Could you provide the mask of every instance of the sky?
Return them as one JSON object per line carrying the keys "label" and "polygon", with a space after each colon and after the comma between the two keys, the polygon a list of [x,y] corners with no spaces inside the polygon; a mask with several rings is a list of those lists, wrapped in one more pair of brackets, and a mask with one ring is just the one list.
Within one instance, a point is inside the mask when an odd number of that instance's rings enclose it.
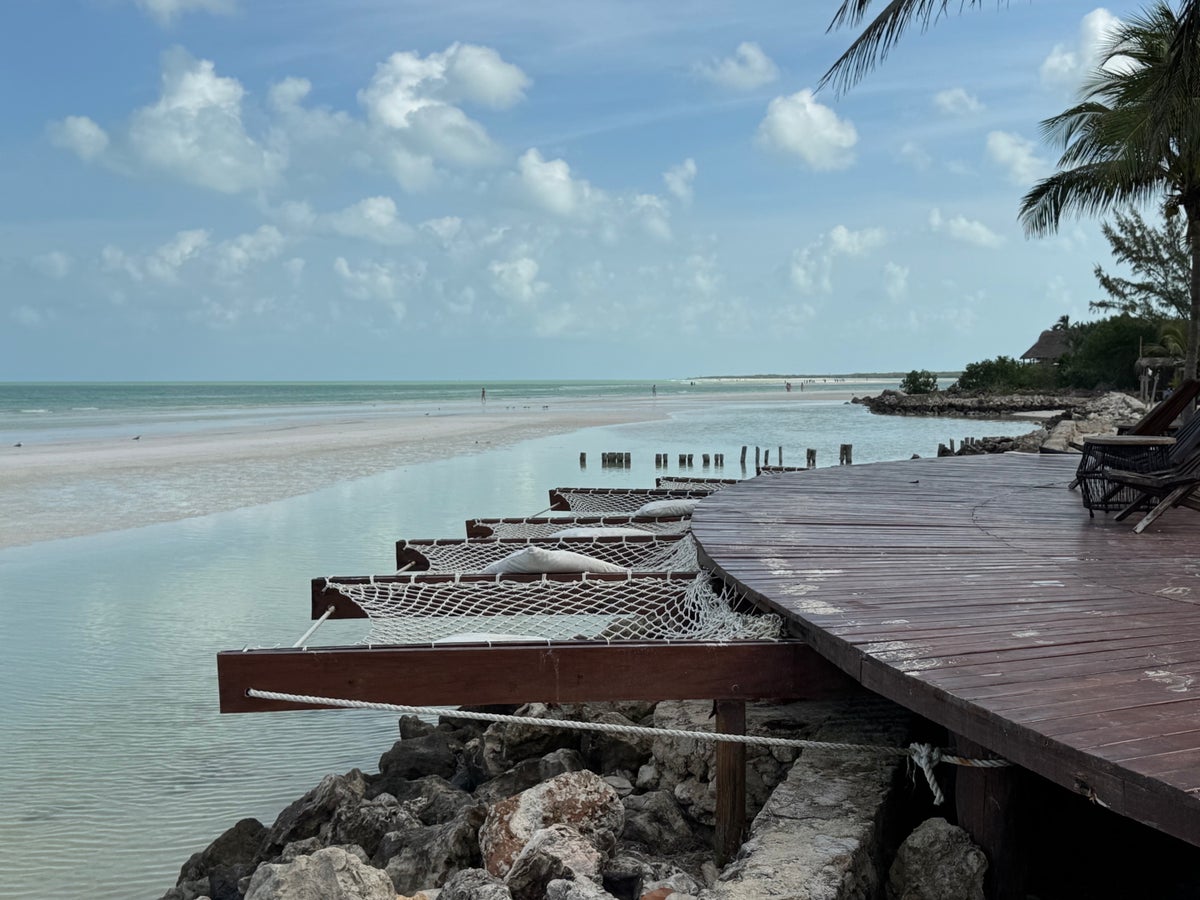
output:
{"label": "sky", "polygon": [[827,31],[837,0],[649,3],[632,0],[56,0],[6,5],[0,56],[0,380],[367,380],[669,378],[722,374],[952,370],[995,355],[1019,356],[1062,315],[1085,320],[1099,294],[1092,268],[1112,263],[1096,220],[1066,220],[1056,236],[1026,239],[1016,216],[1021,195],[1053,170],[1059,149],[1040,142],[1039,122],[1072,104],[1106,33],[1138,5],[1044,0],[970,10],[908,35],[879,68],[841,96],[817,83],[856,32]]}

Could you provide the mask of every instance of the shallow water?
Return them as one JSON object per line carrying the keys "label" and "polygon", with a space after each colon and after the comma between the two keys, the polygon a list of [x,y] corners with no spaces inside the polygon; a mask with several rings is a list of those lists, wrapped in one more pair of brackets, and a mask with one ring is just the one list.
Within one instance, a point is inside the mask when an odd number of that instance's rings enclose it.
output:
{"label": "shallow water", "polygon": [[[137,529],[0,550],[0,672],[5,764],[0,772],[0,894],[13,898],[84,896],[99,898],[157,897],[173,885],[181,863],[241,817],[254,816],[266,822],[328,772],[371,768],[396,737],[395,715],[357,711],[322,711],[221,717],[217,712],[215,652],[247,645],[289,644],[307,629],[308,585],[312,577],[391,571],[396,538],[460,536],[468,517],[533,514],[547,507],[547,489],[557,485],[651,486],[654,453],[683,453],[726,453],[725,471],[692,474],[738,476],[741,444],[785,447],[785,463],[802,463],[804,448],[815,447],[822,466],[836,461],[838,444],[853,443],[856,463],[933,454],[939,441],[965,434],[1015,434],[1029,430],[1028,424],[876,417],[845,403],[738,403],[727,400],[678,413],[673,419],[559,435],[451,460],[413,465],[268,505]],[[347,643],[365,633],[363,622],[330,622],[312,643]],[[612,450],[632,452],[634,468],[600,469],[599,453]],[[593,463],[582,473],[577,463],[582,450]]]}

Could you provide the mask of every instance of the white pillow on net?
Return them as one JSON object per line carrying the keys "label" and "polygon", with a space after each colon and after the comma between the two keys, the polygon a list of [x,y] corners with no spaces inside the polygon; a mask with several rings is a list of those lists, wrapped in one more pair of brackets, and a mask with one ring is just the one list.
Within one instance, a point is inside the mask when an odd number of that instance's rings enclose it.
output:
{"label": "white pillow on net", "polygon": [[573,526],[552,533],[550,537],[570,537],[574,538],[593,537],[614,537],[645,536],[653,533],[644,529],[628,526]]}
{"label": "white pillow on net", "polygon": [[662,517],[691,515],[701,499],[668,499],[649,502],[640,507],[634,514],[638,516],[655,516]]}
{"label": "white pillow on net", "polygon": [[583,572],[625,572],[625,568],[621,566],[571,551],[529,546],[513,553],[484,567],[481,572],[485,574],[520,573]]}

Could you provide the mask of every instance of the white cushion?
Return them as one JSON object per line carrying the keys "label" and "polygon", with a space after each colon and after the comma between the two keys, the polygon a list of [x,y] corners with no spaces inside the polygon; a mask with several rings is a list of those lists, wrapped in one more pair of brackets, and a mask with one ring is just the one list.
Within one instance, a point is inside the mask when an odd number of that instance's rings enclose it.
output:
{"label": "white cushion", "polygon": [[516,551],[503,558],[488,565],[481,570],[483,574],[518,573],[579,572],[621,572],[626,571],[624,567],[578,553],[564,550],[551,549],[535,546],[529,546]]}
{"label": "white cushion", "polygon": [[658,516],[658,517],[691,515],[701,499],[668,499],[649,502],[640,507],[634,514],[638,516]]}
{"label": "white cushion", "polygon": [[605,527],[597,526],[577,526],[566,528],[552,533],[550,537],[607,537],[630,536],[645,536],[652,533],[644,529],[628,526],[609,526]]}

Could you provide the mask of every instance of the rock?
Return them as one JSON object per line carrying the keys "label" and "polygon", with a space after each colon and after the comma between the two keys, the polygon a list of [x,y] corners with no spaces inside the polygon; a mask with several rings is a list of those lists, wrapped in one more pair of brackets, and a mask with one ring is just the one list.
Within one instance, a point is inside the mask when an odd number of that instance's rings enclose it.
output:
{"label": "rock", "polygon": [[586,770],[563,774],[492,806],[479,833],[480,846],[485,868],[491,873],[501,877],[507,874],[521,850],[536,831],[556,823],[571,825],[604,855],[610,854],[624,826],[624,807],[614,791],[596,774]]}
{"label": "rock", "polygon": [[466,869],[451,876],[446,882],[436,900],[512,900],[512,896],[505,884],[482,869]]}
{"label": "rock", "polygon": [[214,900],[239,900],[238,881],[251,873],[259,860],[258,852],[267,833],[265,826],[256,819],[246,818],[241,820],[223,833],[204,850],[192,855],[181,869],[177,886],[195,882],[203,882],[202,894],[206,894]]}
{"label": "rock", "polygon": [[391,793],[390,787],[394,779],[414,780],[431,775],[438,775],[449,780],[455,774],[464,751],[464,744],[442,732],[434,730],[424,736],[396,742],[379,760],[380,782],[385,785],[384,790]]}
{"label": "rock", "polygon": [[674,797],[663,790],[644,794],[628,796],[623,799],[625,810],[625,826],[621,839],[642,843],[660,853],[671,854],[695,848],[697,840]]}
{"label": "rock", "polygon": [[246,896],[246,900],[381,900],[395,900],[396,893],[390,881],[384,872],[366,865],[353,855],[337,848],[324,848],[309,856],[300,856],[291,862],[278,864],[266,863],[260,866],[252,878]]}
{"label": "rock", "polygon": [[614,900],[614,895],[599,887],[590,881],[576,881],[561,879],[549,881],[546,887],[544,897],[548,900]]}
{"label": "rock", "polygon": [[[904,760],[805,750],[757,816],[737,859],[724,869],[717,884],[699,893],[700,900],[761,900],[778,897],[802,897],[808,900],[863,900],[880,896],[884,876],[884,835],[890,826],[888,796]],[[813,705],[813,712],[824,707],[825,722],[811,733],[816,740],[897,746],[907,742],[912,717],[906,711],[880,699],[866,699]]]}
{"label": "rock", "polygon": [[[490,777],[495,777],[505,772],[523,760],[542,757],[555,750],[562,748],[578,749],[580,744],[580,733],[560,728],[552,728],[520,723],[496,723],[489,727],[482,736],[483,767]],[[562,718],[566,716],[561,709],[540,703],[530,703],[517,710],[519,715],[538,718]]]}
{"label": "rock", "polygon": [[482,804],[463,808],[453,820],[442,825],[426,826],[387,835],[381,843],[375,862],[385,868],[398,893],[406,893],[421,889],[443,886],[449,877],[458,871],[476,867],[481,863],[478,832],[486,814],[486,807]]}
{"label": "rock", "polygon": [[[388,791],[425,825],[441,824],[454,818],[461,809],[475,802],[469,792],[455,786],[441,776],[432,775],[412,780],[402,779],[388,780],[393,791]],[[366,794],[370,799],[382,793],[383,779],[371,784]]]}
{"label": "rock", "polygon": [[294,841],[316,836],[332,817],[337,809],[345,804],[357,804],[362,800],[366,787],[366,781],[361,771],[355,769],[345,775],[328,775],[314,788],[281,812],[266,835],[259,853],[259,859],[273,859],[285,845]]}
{"label": "rock", "polygon": [[476,788],[474,795],[477,800],[488,803],[493,803],[519,793],[535,785],[567,772],[584,770],[585,766],[580,753],[576,750],[563,748],[554,751],[538,759],[522,761],[506,772],[490,780]]}
{"label": "rock", "polygon": [[346,802],[336,809],[327,826],[321,828],[320,837],[328,845],[357,844],[364,850],[368,858],[376,853],[385,834],[419,828],[422,824],[405,804],[401,804],[392,794],[383,793],[370,800]]}
{"label": "rock", "polygon": [[576,881],[599,880],[602,856],[588,840],[572,827],[561,824],[554,824],[534,832],[513,862],[505,880],[514,900],[543,900],[548,882],[558,879],[568,879]]}
{"label": "rock", "polygon": [[965,831],[941,818],[931,818],[919,825],[900,846],[889,874],[888,889],[889,900],[984,900],[983,884],[988,864],[984,853],[973,844]]}

